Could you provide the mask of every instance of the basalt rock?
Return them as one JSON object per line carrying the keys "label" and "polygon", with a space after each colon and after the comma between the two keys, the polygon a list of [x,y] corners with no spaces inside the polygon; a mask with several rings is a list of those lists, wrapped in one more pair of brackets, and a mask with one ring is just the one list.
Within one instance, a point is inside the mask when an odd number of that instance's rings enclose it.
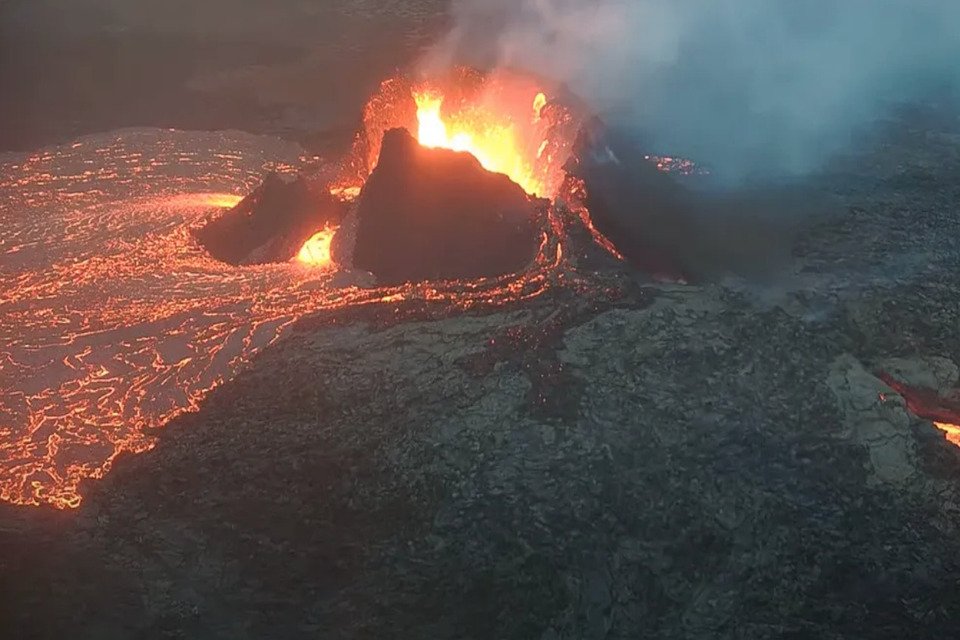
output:
{"label": "basalt rock", "polygon": [[275,173],[269,173],[256,189],[225,214],[215,219],[196,231],[198,240],[214,258],[232,264],[241,265],[286,262],[294,257],[307,239],[328,224],[338,224],[344,213],[344,206],[323,190],[313,185],[303,176],[290,182]]}
{"label": "basalt rock", "polygon": [[686,213],[689,207],[683,188],[668,176],[664,175],[632,149],[614,148],[614,140],[599,121],[587,124],[580,132],[570,159],[565,167],[568,173],[583,180],[586,187],[586,203],[593,225],[610,240],[627,260],[642,271],[653,274],[668,273],[687,276],[687,271],[675,251],[675,237],[687,233],[689,226]]}
{"label": "basalt rock", "polygon": [[493,276],[522,270],[534,257],[538,246],[536,202],[506,176],[486,171],[472,155],[443,149],[423,148],[405,129],[392,129],[384,135],[378,163],[362,190],[358,205],[359,220],[353,258],[354,266],[370,271],[383,283]]}
{"label": "basalt rock", "polygon": [[586,202],[594,224],[634,266],[648,273],[677,276],[696,281],[715,280],[731,274],[750,277],[766,277],[783,267],[789,259],[794,238],[802,222],[813,220],[812,214],[826,211],[831,204],[811,193],[799,193],[797,189],[780,187],[741,189],[693,189],[658,169],[626,135],[617,135],[596,123],[583,128],[566,170],[584,181],[587,193]]}

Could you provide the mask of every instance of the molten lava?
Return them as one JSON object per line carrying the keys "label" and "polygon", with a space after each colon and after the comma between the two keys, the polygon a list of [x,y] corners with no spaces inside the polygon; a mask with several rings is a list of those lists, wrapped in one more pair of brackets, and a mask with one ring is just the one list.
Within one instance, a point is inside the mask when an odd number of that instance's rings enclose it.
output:
{"label": "molten lava", "polygon": [[242,196],[231,194],[209,194],[200,197],[198,204],[218,208],[233,208],[242,200]]}
{"label": "molten lava", "polygon": [[556,286],[586,288],[596,286],[587,274],[579,274],[562,247],[574,225],[586,224],[596,242],[604,243],[577,202],[581,195],[562,170],[581,122],[568,108],[548,101],[534,82],[512,79],[502,82],[466,74],[421,88],[401,77],[386,81],[364,110],[364,127],[347,157],[333,167],[326,189],[341,200],[354,200],[372,170],[385,131],[399,127],[420,133],[420,143],[469,151],[487,168],[504,173],[529,192],[555,199],[541,224],[539,249],[531,266],[519,274],[490,278],[413,283],[388,287],[340,286],[330,250],[336,227],[319,230],[290,263],[235,266],[214,259],[197,244],[193,231],[216,208],[232,206],[270,171],[291,175],[310,162],[297,147],[276,139],[229,132],[182,132],[142,129],[92,136],[32,154],[8,154],[0,159],[0,475],[0,500],[12,503],[77,507],[83,480],[104,477],[119,454],[145,452],[156,444],[156,430],[184,412],[195,411],[210,391],[233,378],[262,349],[284,336],[304,316],[332,311],[409,302],[448,306],[451,312],[529,300]]}
{"label": "molten lava", "polygon": [[939,422],[932,423],[939,429],[944,432],[947,440],[960,448],[960,424],[954,424]]}
{"label": "molten lava", "polygon": [[336,193],[361,188],[378,162],[383,134],[392,129],[403,128],[414,134],[422,145],[472,153],[487,170],[505,174],[530,194],[551,199],[557,196],[565,177],[563,167],[569,157],[586,113],[551,95],[549,85],[525,75],[504,71],[487,74],[464,68],[458,68],[426,80],[400,76],[385,80],[371,97],[363,111],[363,127],[330,186]]}
{"label": "molten lava", "polygon": [[[538,177],[528,155],[523,149],[517,126],[504,114],[485,107],[475,105],[452,113],[443,114],[444,98],[442,94],[434,90],[416,91],[414,98],[417,106],[418,140],[423,147],[444,148],[472,154],[487,171],[505,174],[529,193],[535,195],[547,195],[547,185]],[[529,122],[536,123],[540,118],[540,113],[546,102],[544,93],[537,93],[532,102]],[[546,141],[538,141],[536,147],[541,150]]]}
{"label": "molten lava", "polygon": [[301,263],[313,267],[328,269],[334,266],[332,258],[331,249],[332,242],[338,228],[339,227],[328,225],[323,229],[316,233],[304,243],[297,255],[296,260]]}
{"label": "molten lava", "polygon": [[329,189],[330,195],[342,202],[353,202],[358,197],[362,187],[356,186],[336,186]]}
{"label": "molten lava", "polygon": [[82,481],[104,477],[119,454],[148,452],[155,444],[157,429],[183,413],[197,410],[209,392],[238,374],[258,352],[283,337],[297,320],[312,314],[410,301],[446,305],[454,311],[532,299],[546,292],[559,265],[559,237],[545,229],[537,258],[532,268],[516,276],[371,288],[333,285],[337,265],[328,263],[329,243],[337,229],[323,229],[307,251],[311,261],[329,268],[305,268],[299,259],[287,264],[235,266],[212,259],[197,243],[192,231],[215,209],[232,205],[272,167],[264,159],[281,157],[295,167],[299,149],[284,142],[238,134],[138,130],[97,136],[35,154],[11,154],[0,161],[0,395],[0,501],[24,505],[79,506]]}
{"label": "molten lava", "polygon": [[903,397],[908,409],[917,416],[930,421],[939,429],[945,433],[946,439],[955,445],[960,446],[960,397],[943,397],[933,390],[909,385],[899,380],[886,372],[879,372],[878,377],[898,394]]}

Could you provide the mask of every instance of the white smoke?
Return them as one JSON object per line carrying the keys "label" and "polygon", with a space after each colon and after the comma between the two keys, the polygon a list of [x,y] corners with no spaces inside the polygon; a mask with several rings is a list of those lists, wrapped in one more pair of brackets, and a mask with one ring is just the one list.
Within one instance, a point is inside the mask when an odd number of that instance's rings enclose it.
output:
{"label": "white smoke", "polygon": [[879,117],[892,102],[917,100],[939,85],[955,85],[960,77],[960,0],[452,0],[453,29],[428,57],[431,65],[459,62],[487,67],[506,66],[523,68],[567,83],[612,124],[642,134],[650,150],[682,153],[710,163],[736,177],[754,173],[797,174],[816,169],[829,155],[848,145],[852,133]]}

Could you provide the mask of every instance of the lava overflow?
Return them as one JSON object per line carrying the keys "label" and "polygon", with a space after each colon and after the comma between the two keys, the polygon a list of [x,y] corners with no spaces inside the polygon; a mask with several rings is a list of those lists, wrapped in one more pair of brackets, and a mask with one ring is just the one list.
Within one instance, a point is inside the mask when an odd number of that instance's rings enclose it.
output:
{"label": "lava overflow", "polygon": [[[237,267],[214,260],[200,248],[191,232],[219,209],[233,205],[269,170],[293,174],[312,162],[296,145],[253,135],[145,129],[90,136],[33,154],[6,154],[0,158],[0,279],[0,499],[16,504],[76,507],[81,503],[80,482],[105,475],[120,453],[147,451],[155,445],[156,429],[184,412],[193,411],[212,389],[234,377],[258,351],[278,340],[302,316],[333,310],[418,300],[448,305],[450,311],[535,298],[558,281],[583,283],[561,247],[568,225],[590,223],[583,210],[550,206],[537,257],[523,274],[470,281],[425,282],[393,287],[366,287],[351,283],[349,265],[336,265],[330,252],[336,228],[319,229],[291,263]],[[419,86],[402,77],[386,81],[364,110],[364,126],[347,158],[324,166],[331,193],[348,200],[356,196],[373,167],[384,130],[399,126],[418,131],[422,143],[473,152],[488,169],[505,172],[529,192],[552,198],[564,192],[575,206],[577,183],[565,179],[562,169],[580,122],[567,110],[552,107],[538,87],[526,80],[502,82],[462,73],[452,85]]]}

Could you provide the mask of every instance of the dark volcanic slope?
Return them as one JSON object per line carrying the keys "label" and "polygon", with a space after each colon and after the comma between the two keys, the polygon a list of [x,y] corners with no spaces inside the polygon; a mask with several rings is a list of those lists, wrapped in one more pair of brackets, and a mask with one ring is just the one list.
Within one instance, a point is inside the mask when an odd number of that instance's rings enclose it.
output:
{"label": "dark volcanic slope", "polygon": [[952,637],[960,612],[960,455],[927,423],[911,418],[895,396],[879,399],[883,387],[867,369],[884,359],[938,357],[955,385],[960,357],[960,211],[960,132],[954,128],[898,125],[877,152],[841,165],[821,184],[845,200],[849,214],[809,234],[799,252],[792,289],[774,291],[728,286],[654,288],[600,312],[587,300],[556,297],[486,315],[402,323],[360,323],[307,328],[263,355],[252,370],[213,395],[202,410],[170,425],[156,451],[120,462],[75,514],[4,509],[1,616],[28,637],[357,638],[931,638]]}
{"label": "dark volcanic slope", "polygon": [[534,258],[539,242],[536,203],[505,175],[488,172],[471,154],[422,147],[406,129],[392,129],[384,135],[378,163],[365,184],[359,198],[357,216],[359,220],[353,258],[355,266],[372,272],[381,283],[450,279],[467,279],[521,272]]}

